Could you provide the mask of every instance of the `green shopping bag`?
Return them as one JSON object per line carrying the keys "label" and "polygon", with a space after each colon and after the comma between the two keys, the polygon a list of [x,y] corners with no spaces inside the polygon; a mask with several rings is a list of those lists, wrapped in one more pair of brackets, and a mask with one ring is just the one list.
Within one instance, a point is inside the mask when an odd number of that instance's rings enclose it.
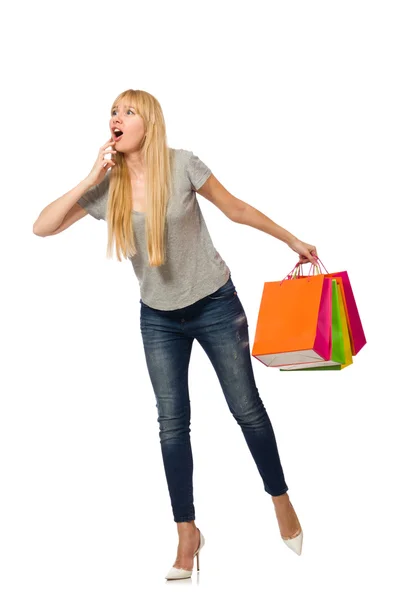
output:
{"label": "green shopping bag", "polygon": [[342,310],[344,310],[342,297],[338,288],[338,283],[336,279],[332,279],[332,304],[331,333],[332,337],[331,348],[331,355],[329,360],[315,363],[303,363],[299,365],[293,365],[280,368],[281,371],[310,370],[340,370],[346,361],[345,345],[343,332],[342,314]]}

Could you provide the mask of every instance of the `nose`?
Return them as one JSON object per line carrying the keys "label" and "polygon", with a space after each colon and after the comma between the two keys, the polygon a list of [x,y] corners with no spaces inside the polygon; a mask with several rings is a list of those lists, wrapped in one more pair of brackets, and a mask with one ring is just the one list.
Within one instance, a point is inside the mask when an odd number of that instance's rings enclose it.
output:
{"label": "nose", "polygon": [[112,121],[112,126],[114,127],[118,127],[122,124],[121,123],[120,119],[116,118],[113,118]]}

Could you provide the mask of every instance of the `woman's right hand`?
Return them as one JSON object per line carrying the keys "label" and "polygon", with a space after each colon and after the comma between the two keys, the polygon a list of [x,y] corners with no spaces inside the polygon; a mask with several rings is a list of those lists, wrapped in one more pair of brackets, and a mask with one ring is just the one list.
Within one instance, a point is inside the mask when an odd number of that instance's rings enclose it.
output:
{"label": "woman's right hand", "polygon": [[[104,145],[100,147],[98,155],[95,163],[91,171],[87,177],[86,180],[90,182],[92,186],[97,185],[102,182],[107,172],[109,167],[115,166],[115,162],[113,160],[104,158],[104,155],[109,153],[114,154],[118,152],[112,148],[115,142],[111,137]],[[107,149],[111,146],[110,150]]]}

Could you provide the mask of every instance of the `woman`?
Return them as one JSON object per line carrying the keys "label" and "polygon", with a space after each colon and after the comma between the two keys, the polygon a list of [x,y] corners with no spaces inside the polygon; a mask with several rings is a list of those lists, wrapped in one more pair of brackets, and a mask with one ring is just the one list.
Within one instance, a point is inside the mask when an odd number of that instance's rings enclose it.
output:
{"label": "woman", "polygon": [[118,96],[112,106],[109,125],[113,136],[100,149],[95,163],[88,177],[70,191],[43,209],[34,225],[34,233],[41,236],[56,235],[87,214],[108,221],[107,257],[111,256],[111,247],[115,243],[118,261],[121,254],[131,261],[140,286],[140,325],[146,361],[156,400],[161,450],[174,519],[177,524],[179,540],[176,560],[165,578],[170,579],[190,577],[195,555],[199,566],[199,554],[205,539],[196,525],[193,498],[193,461],[190,440],[190,404],[188,386],[188,367],[194,338],[200,343],[214,366],[231,413],[239,424],[263,481],[265,490],[272,498],[282,539],[297,554],[301,553],[303,534],[298,518],[290,501],[272,426],[255,384],[249,346],[247,318],[227,266],[213,245],[197,200],[196,192],[215,204],[232,221],[254,227],[283,241],[298,254],[301,263],[316,262],[316,247],[301,241],[251,206],[230,194],[200,159],[190,151],[168,148],[166,141],[166,128],[160,104],[151,94],[140,90],[126,90]]}

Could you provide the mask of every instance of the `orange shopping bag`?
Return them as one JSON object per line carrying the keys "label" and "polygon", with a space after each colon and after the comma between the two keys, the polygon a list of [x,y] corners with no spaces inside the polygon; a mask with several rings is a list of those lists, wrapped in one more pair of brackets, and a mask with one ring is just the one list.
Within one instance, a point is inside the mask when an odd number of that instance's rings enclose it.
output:
{"label": "orange shopping bag", "polygon": [[255,337],[251,354],[266,366],[275,367],[329,360],[331,353],[331,340],[332,282],[322,274],[313,275],[303,278],[296,278],[290,275],[298,267],[299,262],[283,281],[265,282],[257,321]]}
{"label": "orange shopping bag", "polygon": [[352,354],[352,350],[349,332],[344,298],[343,293],[343,282],[341,277],[334,277],[332,280],[332,312],[333,310],[332,346],[334,342],[334,333],[337,333],[337,340],[338,347],[336,352],[333,346],[331,352],[331,360],[327,361],[314,363],[303,363],[298,365],[286,366],[280,369],[282,371],[304,371],[341,370],[353,363]]}

